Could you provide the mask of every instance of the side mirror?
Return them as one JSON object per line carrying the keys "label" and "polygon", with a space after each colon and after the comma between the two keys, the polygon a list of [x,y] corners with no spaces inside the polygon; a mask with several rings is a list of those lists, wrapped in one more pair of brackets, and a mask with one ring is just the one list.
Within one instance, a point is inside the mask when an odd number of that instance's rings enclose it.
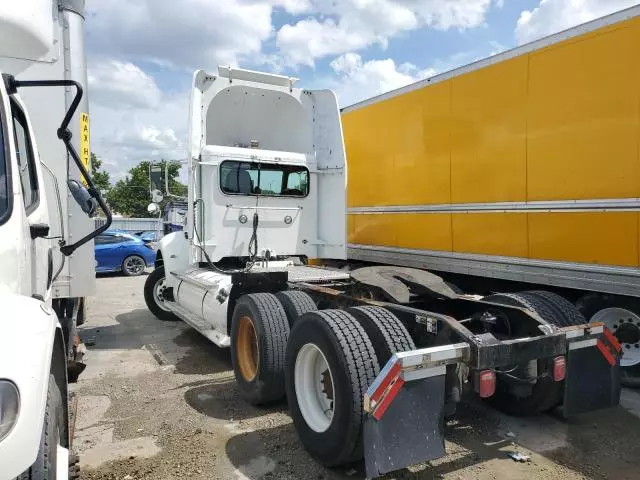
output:
{"label": "side mirror", "polygon": [[75,180],[68,180],[67,184],[75,200],[84,212],[90,217],[94,216],[96,209],[96,202],[86,188],[77,181]]}
{"label": "side mirror", "polygon": [[148,205],[147,210],[149,214],[155,214],[159,212],[160,210],[160,208],[158,204],[156,203],[152,203]]}

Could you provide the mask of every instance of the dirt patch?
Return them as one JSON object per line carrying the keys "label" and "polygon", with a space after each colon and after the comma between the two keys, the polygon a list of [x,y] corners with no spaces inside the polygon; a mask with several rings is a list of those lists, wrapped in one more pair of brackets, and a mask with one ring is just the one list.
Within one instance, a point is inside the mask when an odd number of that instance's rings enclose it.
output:
{"label": "dirt patch", "polygon": [[[164,480],[179,478],[208,479],[363,479],[363,463],[327,470],[314,461],[300,445],[284,401],[266,408],[255,408],[241,400],[232,373],[228,350],[221,350],[180,322],[160,322],[145,310],[142,295],[143,278],[106,277],[98,280],[98,294],[89,303],[89,319],[81,334],[94,336],[96,345],[89,348],[88,367],[73,388],[79,402],[75,444],[84,467],[80,478],[95,480],[151,479]],[[582,416],[568,422],[552,415],[521,419],[501,415],[479,401],[461,404],[455,419],[446,424],[446,457],[387,475],[385,479],[528,479],[541,480],[595,478],[636,479],[640,470],[640,420],[637,416],[640,394],[625,392],[625,407]],[[529,457],[529,461],[519,464],[508,456],[514,451]]]}

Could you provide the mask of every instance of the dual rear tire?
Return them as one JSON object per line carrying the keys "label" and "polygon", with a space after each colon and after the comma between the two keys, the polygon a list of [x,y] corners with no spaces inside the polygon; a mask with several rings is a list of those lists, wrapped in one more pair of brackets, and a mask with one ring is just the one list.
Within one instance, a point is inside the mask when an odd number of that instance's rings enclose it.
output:
{"label": "dual rear tire", "polygon": [[358,460],[363,456],[362,431],[365,415],[362,402],[366,391],[393,353],[415,348],[407,331],[397,318],[384,309],[376,307],[361,307],[345,310],[318,310],[308,295],[302,292],[280,292],[276,295],[266,293],[245,295],[238,299],[233,313],[231,331],[231,350],[234,372],[242,398],[255,405],[269,403],[280,399],[286,394],[292,419],[302,444],[311,455],[326,466],[334,466]]}
{"label": "dual rear tire", "polygon": [[[533,416],[551,410],[562,402],[564,382],[555,382],[548,374],[539,378],[532,384],[528,395],[517,394],[509,383],[503,379],[498,378],[495,394],[488,399],[488,403],[498,410],[513,416]],[[485,300],[500,304],[525,308],[534,312],[548,323],[561,327],[584,324],[586,320],[574,305],[562,297],[552,292],[540,291],[528,291],[516,294],[499,294],[488,296]],[[548,372],[548,366],[549,359],[537,360],[536,371],[539,376],[541,372]],[[525,369],[525,365],[518,368]]]}

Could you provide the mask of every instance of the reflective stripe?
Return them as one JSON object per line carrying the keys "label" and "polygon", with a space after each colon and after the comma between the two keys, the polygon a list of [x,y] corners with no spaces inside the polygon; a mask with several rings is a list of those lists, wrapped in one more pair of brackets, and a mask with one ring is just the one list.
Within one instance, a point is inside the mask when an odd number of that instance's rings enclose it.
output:
{"label": "reflective stripe", "polygon": [[620,352],[622,348],[617,338],[613,335],[609,329],[604,329],[604,334],[605,338],[609,341],[610,345],[614,348],[616,352]]}
{"label": "reflective stripe", "polygon": [[614,356],[608,349],[602,341],[597,341],[597,346],[600,351],[605,358],[611,366],[614,366],[616,362],[616,358]]}

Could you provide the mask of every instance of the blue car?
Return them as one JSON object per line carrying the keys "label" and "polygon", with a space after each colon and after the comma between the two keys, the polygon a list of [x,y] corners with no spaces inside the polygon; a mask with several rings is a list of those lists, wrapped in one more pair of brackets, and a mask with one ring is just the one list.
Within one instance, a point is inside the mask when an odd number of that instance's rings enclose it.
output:
{"label": "blue car", "polygon": [[97,237],[96,236],[95,243],[96,272],[101,273],[122,271],[124,275],[131,276],[141,275],[148,266],[153,266],[155,261],[156,253],[152,243],[141,238],[122,231],[114,230],[107,230]]}

